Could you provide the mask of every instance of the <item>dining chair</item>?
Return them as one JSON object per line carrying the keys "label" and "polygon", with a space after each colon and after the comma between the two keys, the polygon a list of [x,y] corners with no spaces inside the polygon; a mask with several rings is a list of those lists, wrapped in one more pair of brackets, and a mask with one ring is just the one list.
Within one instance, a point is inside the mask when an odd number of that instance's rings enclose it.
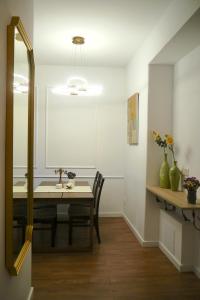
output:
{"label": "dining chair", "polygon": [[[69,230],[68,234],[69,241],[69,245],[72,245],[72,235],[73,227],[87,227],[91,225],[89,224],[90,218],[90,208],[85,206],[79,205],[74,205],[69,207],[68,213],[69,217]],[[95,205],[93,218],[94,226],[96,231],[98,242],[99,243],[101,243],[100,233],[99,226],[99,207],[102,189],[103,188],[104,180],[105,180],[101,174],[100,175],[97,181],[96,190],[94,196]]]}
{"label": "dining chair", "polygon": [[96,187],[99,177],[99,175],[101,175],[99,171],[97,171],[95,177],[93,184],[93,186],[92,190],[93,194],[94,194]]}
{"label": "dining chair", "polygon": [[[40,204],[36,204],[35,206],[34,204],[33,215],[33,223],[34,231],[45,230],[50,230],[51,232],[51,246],[54,247],[55,247],[55,242],[57,226],[57,207],[56,205],[52,205],[44,204],[45,205]],[[47,227],[45,226],[46,224],[47,226]]]}

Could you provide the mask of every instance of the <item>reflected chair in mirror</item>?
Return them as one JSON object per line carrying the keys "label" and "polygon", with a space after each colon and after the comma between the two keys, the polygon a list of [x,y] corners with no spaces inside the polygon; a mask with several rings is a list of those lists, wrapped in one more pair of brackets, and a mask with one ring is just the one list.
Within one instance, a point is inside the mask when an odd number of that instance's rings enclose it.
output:
{"label": "reflected chair in mirror", "polygon": [[13,215],[13,228],[19,230],[17,229],[21,230],[21,245],[23,245],[25,240],[25,236],[27,220],[26,216],[27,214],[27,209],[26,200],[25,202],[22,198],[21,200],[17,199],[19,200],[13,205],[14,210]]}
{"label": "reflected chair in mirror", "polygon": [[[13,206],[13,228],[15,229],[14,234],[14,238],[16,234],[17,235],[18,228],[21,232],[21,245],[23,245],[25,241],[25,237],[27,221],[27,200],[22,198],[23,199],[18,199],[14,201]],[[24,186],[26,182],[22,181],[18,181],[18,182],[13,185],[16,186]]]}
{"label": "reflected chair in mirror", "polygon": [[57,209],[56,205],[51,205],[43,204],[45,205],[39,204],[41,205],[37,204],[38,205],[34,205],[33,223],[34,227],[34,232],[37,231],[50,230],[51,232],[51,247],[55,247],[55,242],[57,226]]}
{"label": "reflected chair in mirror", "polygon": [[[68,234],[69,240],[69,245],[72,245],[72,239],[73,227],[86,227],[90,226],[89,221],[90,223],[90,208],[82,205],[73,205],[71,206],[70,206],[68,211],[69,219],[69,230]],[[98,243],[101,243],[100,233],[99,226],[99,207],[101,195],[102,190],[104,182],[104,179],[101,174],[99,174],[96,186],[96,190],[94,192],[94,199],[95,203],[94,214],[93,219],[98,241]]]}

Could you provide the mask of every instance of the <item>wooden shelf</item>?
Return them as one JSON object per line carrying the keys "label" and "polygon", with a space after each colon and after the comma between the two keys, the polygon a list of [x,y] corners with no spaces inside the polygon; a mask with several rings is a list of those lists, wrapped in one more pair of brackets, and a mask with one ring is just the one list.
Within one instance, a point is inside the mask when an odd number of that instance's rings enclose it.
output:
{"label": "wooden shelf", "polygon": [[159,198],[163,199],[164,200],[170,204],[178,208],[183,209],[200,209],[200,199],[198,199],[196,204],[191,204],[187,202],[187,196],[186,192],[174,192],[169,189],[166,189],[155,186],[147,186],[147,190]]}

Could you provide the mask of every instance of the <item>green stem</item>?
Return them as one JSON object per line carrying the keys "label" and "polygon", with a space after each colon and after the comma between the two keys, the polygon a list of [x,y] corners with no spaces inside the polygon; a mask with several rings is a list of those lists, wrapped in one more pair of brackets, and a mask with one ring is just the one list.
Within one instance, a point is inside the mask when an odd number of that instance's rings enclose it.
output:
{"label": "green stem", "polygon": [[171,150],[174,162],[175,160],[176,162],[174,151],[173,146],[169,147],[170,151]]}

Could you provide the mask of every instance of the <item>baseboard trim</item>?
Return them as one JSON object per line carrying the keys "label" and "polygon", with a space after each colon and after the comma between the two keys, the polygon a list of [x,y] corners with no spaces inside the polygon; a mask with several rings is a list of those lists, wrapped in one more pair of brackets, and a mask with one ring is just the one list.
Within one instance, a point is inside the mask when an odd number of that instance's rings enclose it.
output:
{"label": "baseboard trim", "polygon": [[123,216],[122,212],[100,212],[99,215],[101,217],[123,217]]}
{"label": "baseboard trim", "polygon": [[27,300],[31,300],[33,296],[34,287],[31,287],[29,293]]}
{"label": "baseboard trim", "polygon": [[179,272],[194,272],[196,276],[200,279],[200,268],[196,267],[195,267],[192,265],[187,265],[181,264],[181,263],[166,247],[162,242],[156,241],[145,241],[141,235],[138,231],[133,225],[125,214],[123,213],[122,215],[129,228],[136,238],[142,247],[159,247],[159,248],[166,256],[170,261],[176,268]]}
{"label": "baseboard trim", "polygon": [[140,243],[142,247],[158,247],[158,241],[150,241],[144,240],[140,233],[138,231],[133,225],[125,214],[123,214],[123,217],[129,228],[137,239],[139,243]]}
{"label": "baseboard trim", "polygon": [[[159,247],[160,249],[167,257],[176,268],[179,272],[193,272],[194,271],[194,267],[191,265],[185,265],[180,262],[166,247],[162,242],[159,242]],[[200,273],[199,274],[200,276]]]}

